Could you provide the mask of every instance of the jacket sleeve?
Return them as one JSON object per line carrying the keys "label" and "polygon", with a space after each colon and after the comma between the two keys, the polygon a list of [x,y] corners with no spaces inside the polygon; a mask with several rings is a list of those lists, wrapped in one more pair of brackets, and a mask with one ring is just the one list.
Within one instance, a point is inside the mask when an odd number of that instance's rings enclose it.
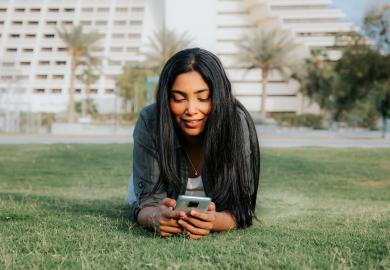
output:
{"label": "jacket sleeve", "polygon": [[159,204],[161,200],[167,196],[165,190],[160,189],[155,193],[151,193],[159,178],[160,172],[158,158],[157,145],[155,136],[152,135],[152,129],[148,125],[147,121],[143,113],[141,113],[135,127],[133,135],[134,140],[133,155],[133,185],[135,197],[136,200],[130,204],[130,210],[129,217],[131,221],[136,222],[137,220],[138,214],[143,207],[150,206],[155,206]]}

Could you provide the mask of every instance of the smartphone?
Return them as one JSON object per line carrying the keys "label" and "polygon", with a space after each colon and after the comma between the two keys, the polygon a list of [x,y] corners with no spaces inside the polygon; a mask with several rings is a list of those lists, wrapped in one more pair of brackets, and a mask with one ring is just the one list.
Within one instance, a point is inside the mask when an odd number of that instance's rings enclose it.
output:
{"label": "smartphone", "polygon": [[183,211],[187,213],[194,209],[196,210],[207,211],[209,206],[211,202],[211,198],[207,197],[190,196],[186,195],[179,195],[176,202],[176,206],[175,210]]}

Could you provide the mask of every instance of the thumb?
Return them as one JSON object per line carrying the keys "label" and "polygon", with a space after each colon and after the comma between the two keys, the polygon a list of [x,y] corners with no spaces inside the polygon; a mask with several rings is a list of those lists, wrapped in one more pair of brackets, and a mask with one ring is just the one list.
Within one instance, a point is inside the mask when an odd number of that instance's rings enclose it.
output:
{"label": "thumb", "polygon": [[214,202],[211,202],[208,208],[208,211],[213,212],[217,211],[216,210],[216,206]]}
{"label": "thumb", "polygon": [[172,209],[176,207],[176,200],[169,198],[164,198],[160,203],[160,205],[162,205],[169,208],[173,208]]}

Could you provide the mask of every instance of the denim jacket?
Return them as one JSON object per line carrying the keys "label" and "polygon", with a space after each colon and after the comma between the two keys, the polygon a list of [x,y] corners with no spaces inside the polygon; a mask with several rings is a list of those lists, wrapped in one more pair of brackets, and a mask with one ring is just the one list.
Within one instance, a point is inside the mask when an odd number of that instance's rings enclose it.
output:
{"label": "denim jacket", "polygon": [[[143,109],[140,114],[135,126],[133,136],[134,140],[133,155],[133,167],[132,178],[129,182],[129,193],[126,200],[130,207],[129,220],[136,222],[139,211],[146,206],[157,206],[161,200],[167,197],[176,199],[181,194],[185,194],[188,178],[189,162],[182,146],[178,144],[175,149],[178,157],[177,172],[179,178],[182,182],[182,188],[178,194],[174,189],[169,187],[165,190],[161,188],[154,194],[150,194],[158,180],[160,174],[157,136],[158,130],[157,108],[156,104],[151,104]],[[245,150],[247,158],[248,167],[250,163],[249,157],[250,155],[249,130],[245,120],[245,115],[241,110],[239,112],[242,119],[245,142]],[[206,182],[207,184],[207,166],[203,166],[202,179],[204,184],[206,197],[208,193]]]}

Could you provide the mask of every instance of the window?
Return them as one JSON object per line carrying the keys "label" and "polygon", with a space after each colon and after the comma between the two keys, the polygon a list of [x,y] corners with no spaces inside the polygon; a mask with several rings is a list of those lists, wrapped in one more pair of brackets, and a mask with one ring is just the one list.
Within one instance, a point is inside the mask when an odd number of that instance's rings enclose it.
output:
{"label": "window", "polygon": [[12,80],[12,76],[10,75],[4,75],[0,77],[2,80]]}
{"label": "window", "polygon": [[134,53],[138,53],[139,52],[139,48],[137,47],[127,47],[126,50],[128,52]]}
{"label": "window", "polygon": [[130,23],[131,26],[141,26],[142,25],[142,21],[138,20],[131,20]]}
{"label": "window", "polygon": [[23,48],[23,52],[32,52],[35,50],[32,48]]}
{"label": "window", "polygon": [[25,37],[28,38],[35,38],[36,36],[36,34],[25,34]]}
{"label": "window", "polygon": [[132,7],[131,10],[133,12],[144,12],[144,7]]}
{"label": "window", "polygon": [[20,34],[10,34],[9,37],[12,38],[20,38]]}
{"label": "window", "polygon": [[59,12],[59,8],[49,8],[48,11],[50,13],[58,13]]}
{"label": "window", "polygon": [[55,36],[55,34],[44,34],[44,37],[47,38],[54,38]]}
{"label": "window", "polygon": [[116,10],[116,12],[121,13],[123,13],[128,12],[128,8],[126,7],[117,7]]}
{"label": "window", "polygon": [[39,65],[44,66],[46,65],[50,65],[50,61],[45,60],[43,61],[39,61]]}
{"label": "window", "polygon": [[121,26],[126,25],[126,21],[124,20],[116,20],[115,22],[114,20],[114,25]]}
{"label": "window", "polygon": [[53,88],[52,90],[51,88],[51,93],[58,94],[59,94],[63,91],[62,90],[61,88]]}
{"label": "window", "polygon": [[45,89],[41,88],[35,88],[34,91],[34,93],[38,93],[38,94],[46,92],[45,91]]}
{"label": "window", "polygon": [[42,80],[43,79],[47,79],[48,76],[45,74],[38,74],[37,76],[36,74],[36,79]]}
{"label": "window", "polygon": [[21,21],[12,21],[12,24],[15,25],[21,25],[24,23]]}
{"label": "window", "polygon": [[112,52],[123,52],[123,48],[121,47],[111,47],[110,50]]}
{"label": "window", "polygon": [[128,37],[131,39],[137,39],[141,38],[141,34],[137,33],[132,33],[128,34]]}
{"label": "window", "polygon": [[52,75],[52,78],[56,80],[59,80],[64,79],[64,75],[60,74],[56,74]]}
{"label": "window", "polygon": [[91,7],[84,7],[86,8],[82,8],[82,12],[88,12],[86,13],[93,12],[93,8]]}
{"label": "window", "polygon": [[42,10],[39,8],[31,8],[30,11],[33,12],[39,12]]}
{"label": "window", "polygon": [[25,8],[15,8],[15,12],[20,13],[21,12],[25,12]]}
{"label": "window", "polygon": [[108,23],[107,21],[96,21],[95,24],[100,26],[105,25],[109,24]]}
{"label": "window", "polygon": [[71,21],[63,21],[62,24],[65,25],[73,25],[73,22]]}
{"label": "window", "polygon": [[27,61],[22,61],[21,63],[20,61],[20,66],[30,66],[31,64],[31,62]]}
{"label": "window", "polygon": [[105,89],[104,93],[105,91],[105,94],[113,94],[114,93],[114,89],[108,88],[110,89]]}
{"label": "window", "polygon": [[81,93],[81,89],[77,88],[76,90],[75,88],[75,93],[80,94]]}
{"label": "window", "polygon": [[109,12],[109,8],[99,8],[98,7],[97,12],[102,13]]}
{"label": "window", "polygon": [[30,77],[27,75],[17,75],[16,78],[18,80],[26,80]]}
{"label": "window", "polygon": [[76,10],[73,8],[64,8],[64,11],[67,12],[73,12]]}
{"label": "window", "polygon": [[0,21],[0,25],[4,25],[4,21]]}
{"label": "window", "polygon": [[92,25],[92,21],[80,21],[80,24],[84,26],[87,26]]}
{"label": "window", "polygon": [[55,61],[55,64],[58,65],[66,65],[66,61]]}
{"label": "window", "polygon": [[52,48],[50,47],[43,47],[42,46],[41,51],[46,52],[51,52],[52,50]]}
{"label": "window", "polygon": [[5,8],[0,8],[0,12],[6,12],[8,10]]}
{"label": "window", "polygon": [[4,67],[13,67],[14,65],[14,63],[12,62],[3,62],[2,65]]}
{"label": "window", "polygon": [[9,52],[17,52],[17,48],[7,48],[6,51]]}
{"label": "window", "polygon": [[55,21],[47,21],[46,24],[49,25],[55,25],[58,23]]}
{"label": "window", "polygon": [[65,47],[58,47],[57,50],[59,52],[63,52],[67,51],[67,48]]}
{"label": "window", "polygon": [[98,93],[98,89],[91,89],[90,88],[89,93],[93,94],[97,94]]}
{"label": "window", "polygon": [[125,38],[125,34],[114,33],[113,35],[112,33],[112,38],[117,39]]}
{"label": "window", "polygon": [[28,21],[28,25],[38,25],[39,22],[37,21]]}

